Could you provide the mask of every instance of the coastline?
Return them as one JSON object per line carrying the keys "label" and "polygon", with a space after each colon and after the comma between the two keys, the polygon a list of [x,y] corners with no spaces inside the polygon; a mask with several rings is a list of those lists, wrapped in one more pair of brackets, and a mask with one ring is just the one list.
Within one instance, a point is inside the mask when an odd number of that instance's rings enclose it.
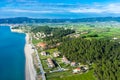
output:
{"label": "coastline", "polygon": [[25,80],[36,80],[36,71],[34,67],[32,55],[33,52],[34,54],[34,49],[32,49],[32,46],[29,42],[29,34],[28,33],[24,33],[23,31],[18,29],[14,29],[13,31],[12,26],[10,26],[11,33],[12,32],[23,33],[26,35],[25,38],[26,43],[25,44],[24,49],[25,59],[26,57],[25,64]]}
{"label": "coastline", "polygon": [[32,49],[32,45],[30,44],[29,43],[29,34],[26,34],[25,41],[26,39],[25,50],[26,61],[25,68],[25,76],[26,76],[25,80],[36,80],[36,73],[33,63],[32,53],[34,52],[34,49]]}
{"label": "coastline", "polygon": [[12,30],[13,26],[10,26],[11,33],[12,32],[23,33],[25,33],[20,29],[13,29]]}

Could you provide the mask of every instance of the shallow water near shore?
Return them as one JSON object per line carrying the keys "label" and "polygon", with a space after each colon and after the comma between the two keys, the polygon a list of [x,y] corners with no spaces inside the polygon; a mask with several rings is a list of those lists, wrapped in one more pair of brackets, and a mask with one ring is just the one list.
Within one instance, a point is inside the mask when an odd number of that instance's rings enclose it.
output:
{"label": "shallow water near shore", "polygon": [[25,56],[24,52],[25,40],[25,34],[18,33],[12,32],[10,31],[10,27],[3,26],[1,27],[0,25],[0,80],[25,80]]}

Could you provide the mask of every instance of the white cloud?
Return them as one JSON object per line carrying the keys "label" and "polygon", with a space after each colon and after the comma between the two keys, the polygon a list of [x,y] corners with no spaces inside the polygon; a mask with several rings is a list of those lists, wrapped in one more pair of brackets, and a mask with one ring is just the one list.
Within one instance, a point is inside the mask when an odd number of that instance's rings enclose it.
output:
{"label": "white cloud", "polygon": [[75,13],[109,13],[116,14],[120,14],[120,8],[119,10],[120,6],[120,3],[114,3],[110,4],[106,4],[102,5],[103,4],[99,5],[101,4],[93,6],[88,8],[84,7],[80,7],[73,9],[69,10],[70,12]]}
{"label": "white cloud", "polygon": [[91,5],[87,4],[84,5],[80,4],[69,4],[59,3],[55,4],[51,3],[47,4],[41,3],[37,3],[36,1],[30,0],[30,2],[26,3],[26,1],[27,0],[21,0],[22,3],[22,1],[25,2],[24,4],[17,5],[17,7],[15,7],[15,4],[11,3],[12,4],[5,7],[1,8],[1,11],[12,12],[27,13],[44,13],[42,14],[47,13],[45,14],[50,13],[76,13],[74,14],[79,13],[91,13],[102,14],[107,13],[116,14],[120,14],[120,8],[119,10],[120,6],[120,3],[116,3],[102,4],[89,4]]}
{"label": "white cloud", "polygon": [[92,8],[86,8],[84,9],[76,9],[70,10],[70,12],[75,13],[101,13],[105,11],[103,10]]}
{"label": "white cloud", "polygon": [[30,10],[18,9],[6,9],[8,10],[3,10],[1,11],[8,12],[13,12],[26,13],[53,13],[53,11],[44,11],[46,10],[42,11],[34,10]]}
{"label": "white cloud", "polygon": [[105,7],[106,11],[106,12],[111,13],[119,14],[120,12],[120,3],[115,3],[117,4],[109,4],[109,5]]}

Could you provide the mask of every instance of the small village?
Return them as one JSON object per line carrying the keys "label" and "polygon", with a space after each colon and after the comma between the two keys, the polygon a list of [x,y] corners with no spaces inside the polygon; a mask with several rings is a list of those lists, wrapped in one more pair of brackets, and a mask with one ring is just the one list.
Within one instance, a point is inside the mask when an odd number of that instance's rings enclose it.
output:
{"label": "small village", "polygon": [[[109,32],[108,33],[107,31],[105,36],[100,36],[103,35],[102,30],[103,32],[106,30],[102,29],[101,28],[101,32],[96,29],[95,29],[92,27],[89,28],[91,29],[86,29],[84,28],[80,30],[76,29],[77,28],[71,29],[71,27],[66,28],[68,27],[63,28],[59,27],[55,28],[51,27],[47,27],[44,31],[43,27],[45,26],[42,26],[42,30],[38,31],[37,31],[41,26],[37,28],[36,29],[35,27],[36,31],[31,32],[32,39],[32,43],[34,44],[36,49],[38,52],[39,60],[40,58],[41,62],[36,69],[37,72],[39,77],[41,78],[41,74],[42,76],[44,74],[47,80],[62,80],[67,78],[68,80],[71,78],[72,78],[71,80],[74,78],[78,79],[84,77],[83,80],[86,79],[87,76],[91,77],[91,79],[95,80],[95,76],[93,76],[95,73],[95,68],[97,68],[96,64],[92,61],[87,60],[87,56],[89,56],[90,57],[88,58],[93,58],[88,55],[86,56],[84,53],[86,54],[86,52],[87,50],[89,55],[89,53],[91,48],[89,48],[90,44],[89,46],[89,41],[88,43],[88,47],[85,45],[87,43],[81,43],[94,39],[101,39],[104,37],[106,37]],[[111,41],[116,42],[118,43],[120,39],[119,36],[112,36],[110,34],[109,38]],[[43,67],[43,71],[39,70],[39,66],[41,66]],[[80,42],[80,38],[83,38],[84,40]],[[83,45],[82,47],[78,45],[77,44],[82,44],[84,44]],[[73,32],[68,32],[74,30],[75,30],[75,32],[71,33]],[[76,49],[80,50],[80,54],[79,51],[78,53]],[[77,56],[75,55],[81,55],[80,58]],[[98,33],[102,35],[99,35],[95,32],[100,32]],[[67,46],[65,42],[69,42],[67,44]],[[107,30],[108,30],[108,28],[104,28]],[[73,41],[68,41],[71,39]],[[75,44],[77,42],[78,42],[80,43]],[[85,56],[83,58],[83,54]],[[74,42],[75,39],[76,41],[76,42]],[[94,56],[95,55],[90,55],[92,56]],[[64,34],[68,33],[67,34],[67,35]],[[71,42],[72,42],[74,43],[72,44]],[[84,48],[85,46],[87,47],[85,48]],[[91,54],[93,54],[92,51]],[[48,32],[47,34],[45,33]],[[69,40],[67,41],[65,40]],[[93,42],[92,44],[94,44]],[[71,47],[68,47],[69,46]],[[67,50],[69,51],[66,51]]]}
{"label": "small village", "polygon": [[[92,45],[89,45],[89,41],[88,43],[86,43],[88,40],[97,39],[102,39],[103,35],[102,38],[100,35],[93,33],[91,35],[91,31],[89,30],[79,30],[78,32],[76,29],[74,33],[69,33],[66,32],[65,34],[67,33],[67,35],[60,36],[62,33],[62,31],[58,32],[60,33],[56,35],[55,33],[51,31],[50,33],[46,34],[46,32],[44,31],[40,31],[32,32],[32,31],[29,33],[29,30],[25,32],[28,32],[30,35],[30,42],[32,46],[33,51],[34,49],[34,54],[32,54],[33,60],[34,65],[36,73],[37,73],[37,80],[64,80],[65,79],[69,80],[73,80],[75,77],[75,80],[80,80],[78,79],[84,80],[88,79],[96,80],[96,76],[95,69],[96,69],[100,70],[97,68],[102,66],[98,65],[95,65],[98,63],[95,63],[92,61],[87,60],[88,56],[91,58],[88,54],[87,56],[83,54],[87,52],[86,51],[89,53],[93,48],[89,49],[91,48],[88,47]],[[110,34],[109,38],[111,42],[115,42],[119,43],[120,37],[116,35],[117,36],[112,35],[112,37]],[[64,31],[64,30],[68,30],[68,32],[69,32],[69,29],[72,30],[72,29],[69,28],[63,29],[65,28],[60,28],[60,29]],[[53,28],[52,26],[53,31],[58,30],[59,28]],[[81,53],[77,52],[78,51],[74,49],[79,49]],[[84,40],[82,41],[81,42],[80,38],[84,38]],[[35,27],[36,31],[39,27]],[[88,46],[82,46],[85,44],[85,45],[88,44]],[[69,38],[67,40],[66,42],[65,38]],[[98,30],[92,29],[90,29],[96,31]],[[83,44],[83,45],[78,45],[76,44]],[[63,41],[59,39],[61,39],[62,37]],[[97,53],[94,54],[98,54],[100,56],[102,56]],[[77,40],[75,43],[74,40]],[[107,33],[104,37],[106,37]],[[80,43],[76,43],[79,42],[80,40]],[[93,53],[92,51],[91,54],[93,54]],[[51,27],[48,28],[51,29]],[[109,28],[105,29],[108,30],[108,29]],[[99,33],[103,34],[101,32]],[[68,40],[71,39],[71,41]],[[74,42],[73,43],[73,44],[70,43]],[[102,31],[103,29],[100,30]],[[84,47],[86,48],[81,48]],[[75,53],[76,55],[73,54]],[[45,27],[44,25],[43,27]],[[117,30],[116,28],[115,30]],[[58,35],[59,37],[57,37]],[[67,42],[67,46],[66,44]],[[94,44],[93,42],[92,44]],[[109,45],[108,43],[107,45]],[[95,55],[91,55],[93,56]],[[85,61],[86,59],[86,63]],[[48,31],[49,33],[49,30]],[[94,58],[93,59],[94,61]]]}
{"label": "small village", "polygon": [[[39,56],[43,66],[43,68],[46,74],[49,74],[54,73],[59,74],[59,72],[65,72],[69,74],[69,73],[73,75],[78,74],[83,74],[87,72],[88,72],[89,68],[88,65],[85,65],[79,62],[79,63],[74,61],[70,61],[65,55],[61,55],[61,52],[56,48],[49,49],[48,46],[49,46],[46,42],[42,41],[41,41],[36,44],[37,51],[38,49]],[[38,32],[38,34],[37,32],[34,36],[33,34],[33,39],[39,40],[46,37],[47,36],[52,36],[52,34],[48,35],[46,35],[43,33]],[[56,46],[58,45],[57,43]]]}

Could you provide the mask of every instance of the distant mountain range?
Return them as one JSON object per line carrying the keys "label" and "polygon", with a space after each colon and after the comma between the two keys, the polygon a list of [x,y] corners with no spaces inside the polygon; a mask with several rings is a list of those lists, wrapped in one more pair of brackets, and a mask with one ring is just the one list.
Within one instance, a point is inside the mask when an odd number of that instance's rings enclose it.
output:
{"label": "distant mountain range", "polygon": [[6,18],[0,19],[0,24],[4,24],[7,23],[11,24],[11,23],[15,24],[28,23],[65,23],[70,22],[74,23],[79,22],[104,22],[115,21],[120,22],[120,17],[101,17],[87,18],[73,19],[39,19],[35,18],[21,17],[18,17],[14,18]]}

